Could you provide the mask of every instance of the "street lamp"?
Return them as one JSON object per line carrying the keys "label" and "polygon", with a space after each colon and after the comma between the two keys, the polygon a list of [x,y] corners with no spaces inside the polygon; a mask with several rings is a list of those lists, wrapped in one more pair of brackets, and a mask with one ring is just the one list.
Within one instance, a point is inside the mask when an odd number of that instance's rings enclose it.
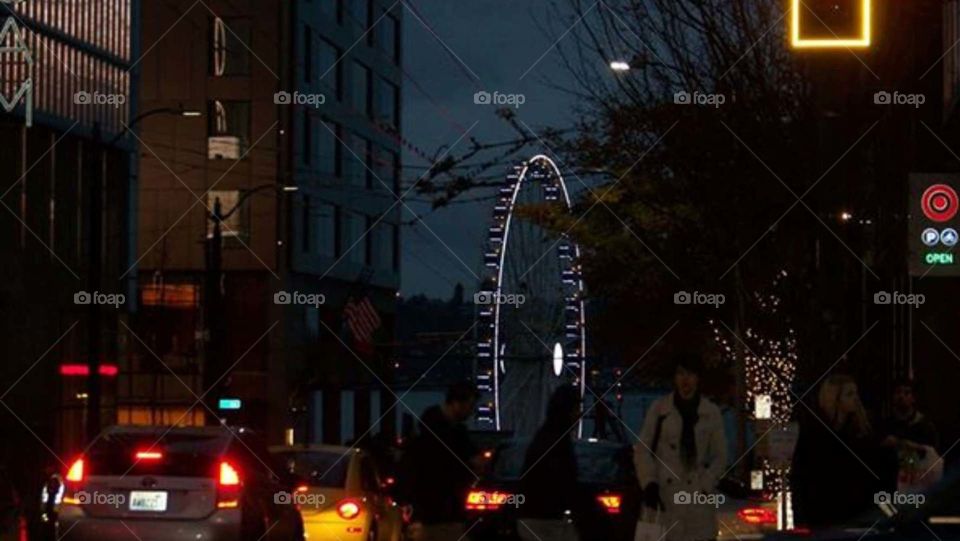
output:
{"label": "street lamp", "polygon": [[174,116],[180,116],[186,118],[193,118],[202,117],[202,112],[198,110],[185,109],[182,104],[177,108],[173,108],[167,107],[151,109],[140,114],[133,118],[129,124],[125,124],[123,129],[111,139],[108,146],[113,146],[139,123],[149,117],[164,114]]}
{"label": "street lamp", "polygon": [[[101,424],[100,409],[102,391],[100,367],[101,316],[99,304],[92,302],[89,306],[87,361],[89,372],[87,380],[87,395],[86,428],[88,437],[91,442],[99,433]],[[88,286],[91,292],[101,290],[102,260],[103,247],[101,242],[102,226],[102,181],[89,182],[88,196],[89,200],[88,224],[89,232],[89,267]],[[177,108],[158,108],[145,111],[135,117],[107,142],[106,148],[113,147],[129,132],[144,119],[155,115],[166,114],[188,117],[197,117],[203,114],[199,111],[185,109],[182,105]],[[106,147],[95,154],[97,162],[91,170],[101,171]],[[127,170],[131,180],[135,177],[133,157],[128,157]],[[94,128],[94,137],[97,143],[101,142],[99,126]],[[130,191],[132,196],[134,182],[130,180]]]}

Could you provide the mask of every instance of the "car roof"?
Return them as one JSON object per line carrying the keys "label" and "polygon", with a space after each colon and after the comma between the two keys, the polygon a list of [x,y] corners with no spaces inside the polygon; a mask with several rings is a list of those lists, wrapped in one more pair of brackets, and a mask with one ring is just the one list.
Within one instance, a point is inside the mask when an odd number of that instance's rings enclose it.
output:
{"label": "car roof", "polygon": [[345,455],[352,450],[357,453],[362,453],[361,448],[336,445],[320,444],[299,444],[292,446],[272,446],[268,448],[271,453],[295,452],[326,452]]}
{"label": "car roof", "polygon": [[233,437],[234,432],[221,426],[185,427],[155,426],[115,425],[104,429],[104,435],[128,434],[141,435],[165,435],[169,434],[182,435],[211,436]]}

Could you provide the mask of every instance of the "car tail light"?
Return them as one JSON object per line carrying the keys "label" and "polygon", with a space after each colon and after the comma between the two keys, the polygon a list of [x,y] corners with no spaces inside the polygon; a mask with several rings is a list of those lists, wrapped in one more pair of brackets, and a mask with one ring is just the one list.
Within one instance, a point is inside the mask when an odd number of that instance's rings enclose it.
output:
{"label": "car tail light", "polygon": [[163,459],[163,454],[158,451],[143,450],[145,451],[139,451],[135,453],[135,459],[138,461],[155,461]]}
{"label": "car tail light", "polygon": [[471,490],[468,494],[466,500],[466,509],[478,511],[493,510],[497,510],[510,500],[514,496],[510,493],[495,491]]}
{"label": "car tail light", "polygon": [[351,520],[359,516],[361,509],[360,503],[356,500],[350,499],[341,501],[336,508],[337,513],[342,519]]}
{"label": "car tail light", "polygon": [[71,466],[70,466],[66,475],[66,481],[74,483],[82,483],[85,478],[85,462],[82,457],[75,460]]}
{"label": "car tail light", "polygon": [[239,501],[241,481],[239,472],[232,464],[226,461],[222,461],[219,465],[218,480],[218,508],[235,508],[239,506]]}
{"label": "car tail light", "polygon": [[618,514],[621,512],[622,502],[622,497],[618,494],[603,494],[597,496],[597,500],[608,514]]}
{"label": "car tail light", "polygon": [[738,518],[744,523],[752,525],[773,525],[777,524],[777,514],[775,510],[762,507],[749,507],[738,510],[737,514]]}

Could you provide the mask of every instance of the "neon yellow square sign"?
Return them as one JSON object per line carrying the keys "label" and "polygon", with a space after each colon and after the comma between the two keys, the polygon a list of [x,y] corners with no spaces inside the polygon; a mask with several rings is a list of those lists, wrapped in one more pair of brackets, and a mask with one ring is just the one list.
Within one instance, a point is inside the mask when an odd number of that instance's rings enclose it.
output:
{"label": "neon yellow square sign", "polygon": [[860,10],[860,35],[844,36],[838,36],[826,39],[820,38],[815,39],[803,37],[801,26],[801,15],[803,10],[809,9],[806,5],[804,0],[791,0],[791,40],[794,48],[822,49],[841,48],[865,48],[871,45],[872,0],[854,0],[860,2]]}

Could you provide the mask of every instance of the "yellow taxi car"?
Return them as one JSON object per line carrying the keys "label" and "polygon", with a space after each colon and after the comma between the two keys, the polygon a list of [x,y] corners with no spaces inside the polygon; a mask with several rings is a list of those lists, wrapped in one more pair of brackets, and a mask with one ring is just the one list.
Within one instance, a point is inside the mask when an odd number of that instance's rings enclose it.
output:
{"label": "yellow taxi car", "polygon": [[298,482],[293,493],[278,493],[275,499],[276,503],[296,505],[302,517],[306,541],[402,541],[404,526],[403,513],[387,492],[387,484],[381,480],[374,459],[359,448],[325,445],[271,447],[271,452],[285,465],[286,469]]}

